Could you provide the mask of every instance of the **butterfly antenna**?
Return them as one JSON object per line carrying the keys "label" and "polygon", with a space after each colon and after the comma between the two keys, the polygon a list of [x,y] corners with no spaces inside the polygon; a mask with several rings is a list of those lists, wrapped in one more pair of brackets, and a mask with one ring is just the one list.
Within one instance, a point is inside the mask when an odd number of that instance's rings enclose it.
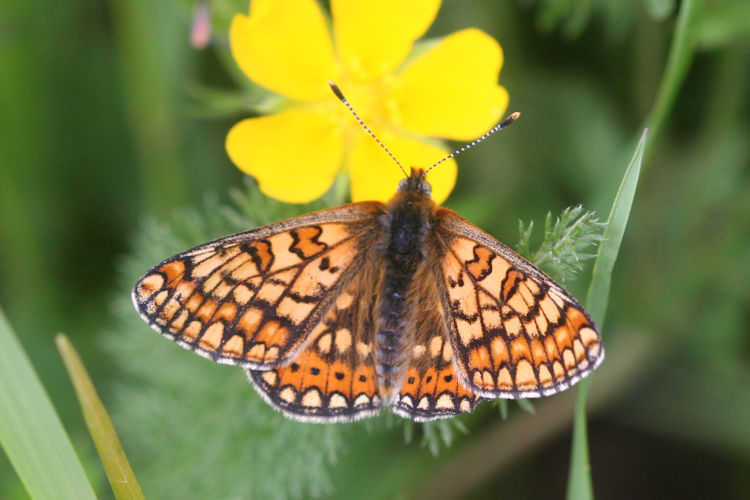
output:
{"label": "butterfly antenna", "polygon": [[520,112],[514,112],[501,122],[495,126],[482,136],[467,144],[445,157],[435,163],[426,170],[424,175],[425,175],[437,166],[444,162],[473,147],[486,139],[491,135],[505,128],[517,120],[521,114]]}
{"label": "butterfly antenna", "polygon": [[393,160],[399,167],[407,179],[409,176],[402,164],[399,161],[393,154],[364,122],[359,116],[345,97],[337,85],[333,82],[329,80],[328,83],[331,89],[336,96],[348,109],[358,122],[376,142]]}

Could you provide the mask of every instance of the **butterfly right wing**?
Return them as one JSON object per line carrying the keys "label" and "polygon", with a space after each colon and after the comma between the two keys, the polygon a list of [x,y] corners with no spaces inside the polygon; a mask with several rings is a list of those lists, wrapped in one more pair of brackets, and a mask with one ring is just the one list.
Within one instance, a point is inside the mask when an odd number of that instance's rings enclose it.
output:
{"label": "butterfly right wing", "polygon": [[376,202],[364,202],[324,210],[216,240],[179,254],[154,267],[136,283],[132,295],[135,307],[151,327],[183,346],[217,362],[255,369],[264,369],[283,364],[309,341],[309,334],[353,278],[364,261],[362,250],[380,229],[376,218],[382,213],[383,205]]}
{"label": "butterfly right wing", "polygon": [[489,235],[451,211],[439,208],[435,244],[442,247],[434,253],[442,257],[435,280],[440,288],[455,359],[456,369],[464,384],[483,397],[522,398],[547,396],[564,390],[581,380],[600,364],[604,356],[599,332],[580,304],[560,286],[533,265]]}
{"label": "butterfly right wing", "polygon": [[383,269],[371,255],[366,266],[362,267],[345,292],[338,297],[334,305],[311,333],[311,342],[288,364],[264,371],[247,370],[248,376],[256,389],[269,404],[289,417],[300,421],[321,423],[353,421],[379,413],[381,406],[374,360],[375,304]]}

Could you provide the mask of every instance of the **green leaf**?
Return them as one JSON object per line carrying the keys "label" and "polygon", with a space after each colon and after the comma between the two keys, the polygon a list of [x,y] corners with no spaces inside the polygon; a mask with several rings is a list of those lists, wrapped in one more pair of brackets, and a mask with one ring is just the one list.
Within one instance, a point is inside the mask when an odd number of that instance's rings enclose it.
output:
{"label": "green leaf", "polygon": [[639,176],[648,131],[644,130],[614,200],[603,235],[603,241],[598,250],[592,273],[592,277],[586,300],[586,310],[600,329],[604,320],[611,283],[611,276],[628,220]]}
{"label": "green leaf", "polygon": [[116,499],[145,499],[125,454],[113,425],[79,356],[72,344],[64,334],[58,334],[55,340],[69,375],[74,386],[77,397],[82,409],[85,421],[98,452]]}
{"label": "green leaf", "polygon": [[2,310],[0,309],[0,404],[0,443],[31,497],[38,499],[52,498],[67,499],[96,499],[94,492],[85,474],[82,466],[48,396]]}
{"label": "green leaf", "polygon": [[527,226],[519,220],[520,241],[517,247],[520,253],[525,256],[535,265],[544,270],[558,281],[564,281],[571,278],[582,269],[582,262],[596,256],[586,252],[589,248],[595,246],[603,239],[602,231],[605,224],[599,222],[594,212],[584,210],[580,204],[574,207],[568,207],[557,217],[553,220],[552,214],[548,212],[545,220],[544,235],[543,240],[536,252],[530,252],[530,240],[534,225],[532,220]]}
{"label": "green leaf", "polygon": [[[646,140],[647,131],[644,130],[614,200],[604,233],[604,241],[599,247],[586,302],[586,309],[596,324],[601,328],[604,320],[611,283],[611,276],[628,220],[639,176]],[[567,496],[569,500],[593,499],[593,495],[586,428],[586,403],[591,379],[584,379],[578,386],[574,420],[573,437]]]}

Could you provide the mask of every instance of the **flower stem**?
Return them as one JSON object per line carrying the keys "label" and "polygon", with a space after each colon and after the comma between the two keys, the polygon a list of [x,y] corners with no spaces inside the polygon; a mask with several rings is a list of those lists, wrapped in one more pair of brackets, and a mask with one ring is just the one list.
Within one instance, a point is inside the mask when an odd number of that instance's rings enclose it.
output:
{"label": "flower stem", "polygon": [[667,118],[671,110],[691,64],[695,50],[695,39],[691,30],[697,9],[695,0],[686,0],[681,3],[674,35],[671,43],[664,73],[661,80],[655,101],[646,122],[645,128],[649,129],[650,140],[645,152],[646,163],[653,145],[657,143],[665,124]]}

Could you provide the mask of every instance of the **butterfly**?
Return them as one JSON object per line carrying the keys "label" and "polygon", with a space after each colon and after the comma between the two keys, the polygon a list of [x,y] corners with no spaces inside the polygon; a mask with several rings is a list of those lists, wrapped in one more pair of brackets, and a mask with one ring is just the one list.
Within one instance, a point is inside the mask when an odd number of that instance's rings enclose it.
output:
{"label": "butterfly", "polygon": [[[395,414],[418,421],[430,421],[472,411],[481,400],[500,398],[530,398],[551,395],[573,386],[601,363],[604,355],[599,332],[580,304],[551,278],[502,243],[447,208],[438,207],[430,198],[431,188],[422,169],[414,168],[401,182],[389,203],[367,201],[322,210],[208,242],[163,261],[142,276],[131,293],[137,311],[152,328],[180,345],[214,361],[243,367],[256,390],[269,404],[294,420],[319,423],[352,421],[377,414],[388,405]],[[515,119],[513,114],[498,129]]]}

